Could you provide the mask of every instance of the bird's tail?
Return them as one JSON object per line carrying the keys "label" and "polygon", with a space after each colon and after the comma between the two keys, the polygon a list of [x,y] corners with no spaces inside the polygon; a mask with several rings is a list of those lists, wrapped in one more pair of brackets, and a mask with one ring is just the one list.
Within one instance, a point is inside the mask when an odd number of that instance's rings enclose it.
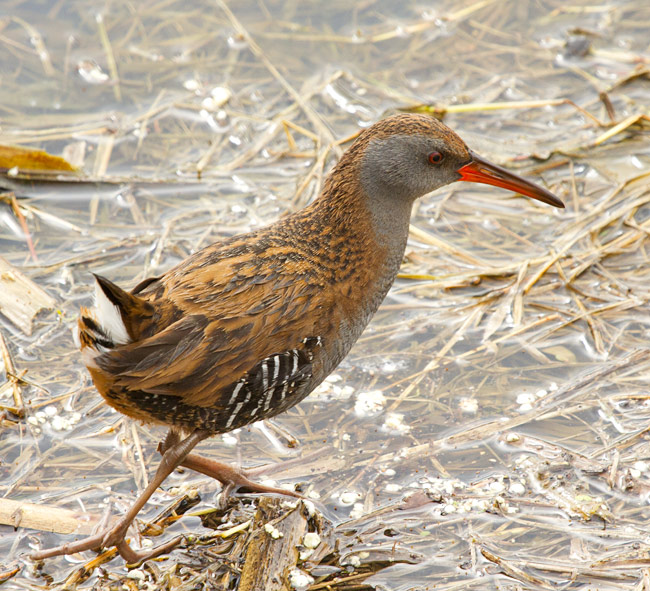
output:
{"label": "bird's tail", "polygon": [[86,365],[95,365],[94,360],[97,356],[117,347],[129,343],[138,338],[135,327],[135,320],[152,314],[152,306],[143,299],[133,295],[101,276],[95,274],[95,299],[93,308],[82,308],[75,332],[75,340],[82,353]]}

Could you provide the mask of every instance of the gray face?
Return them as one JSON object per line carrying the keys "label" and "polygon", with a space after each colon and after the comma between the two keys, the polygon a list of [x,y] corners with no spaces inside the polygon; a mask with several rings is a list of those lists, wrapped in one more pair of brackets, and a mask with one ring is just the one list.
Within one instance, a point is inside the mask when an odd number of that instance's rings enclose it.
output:
{"label": "gray face", "polygon": [[[361,181],[366,194],[371,198],[391,199],[411,202],[415,199],[440,187],[458,180],[460,176],[457,170],[471,160],[467,151],[463,154],[455,150],[441,138],[419,135],[395,135],[384,138],[372,140],[365,151],[361,168]],[[437,151],[442,157],[439,162],[431,162],[429,155]]]}

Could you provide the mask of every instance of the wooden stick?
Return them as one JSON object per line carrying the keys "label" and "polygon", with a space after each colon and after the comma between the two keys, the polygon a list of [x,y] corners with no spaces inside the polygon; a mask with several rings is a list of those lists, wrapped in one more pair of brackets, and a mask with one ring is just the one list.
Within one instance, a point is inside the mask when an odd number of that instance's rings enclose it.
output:
{"label": "wooden stick", "polygon": [[15,527],[21,527],[62,534],[76,534],[87,535],[91,534],[98,520],[97,516],[88,515],[65,509],[50,506],[10,500],[5,498],[0,498],[0,524]]}

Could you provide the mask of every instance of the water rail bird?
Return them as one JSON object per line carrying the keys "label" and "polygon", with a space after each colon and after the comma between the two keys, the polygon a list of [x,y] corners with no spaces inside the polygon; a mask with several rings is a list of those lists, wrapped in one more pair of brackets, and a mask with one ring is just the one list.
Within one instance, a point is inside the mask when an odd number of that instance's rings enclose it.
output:
{"label": "water rail bird", "polygon": [[147,500],[173,470],[182,465],[220,480],[226,489],[238,487],[254,492],[299,495],[252,482],[242,471],[191,452],[205,438],[280,414],[304,399],[344,358],[378,308],[396,277],[407,243],[412,205],[417,198],[457,180],[497,185],[562,209],[563,203],[549,191],[481,158],[469,149],[457,134],[433,117],[403,113],[382,120],[362,131],[325,180],[320,195],[310,205],[268,226],[218,242],[195,253],[164,274],[146,279],[127,292],[107,279],[96,275],[95,308],[82,310],[78,323],[78,339],[84,362],[98,391],[109,405],[130,417],[170,427],[159,448],[163,457],[154,476],[128,512],[113,525],[93,536],[30,555],[36,559],[114,546],[128,563],[159,555],[173,547],[178,539],[148,550],[135,551],[125,539],[128,528]]}

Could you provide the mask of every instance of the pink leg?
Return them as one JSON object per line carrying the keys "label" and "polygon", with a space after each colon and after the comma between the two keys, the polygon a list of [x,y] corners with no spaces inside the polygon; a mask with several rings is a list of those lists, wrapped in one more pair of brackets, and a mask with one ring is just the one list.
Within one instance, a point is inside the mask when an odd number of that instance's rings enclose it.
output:
{"label": "pink leg", "polygon": [[151,550],[137,552],[130,547],[125,538],[128,529],[139,512],[166,477],[182,463],[192,449],[200,442],[211,435],[210,432],[197,429],[184,439],[177,438],[165,451],[154,477],[130,509],[115,525],[87,538],[29,555],[34,561],[55,556],[71,554],[87,550],[97,550],[102,548],[115,546],[122,557],[129,563],[134,563],[157,556],[168,551],[180,542],[180,538],[168,542]]}
{"label": "pink leg", "polygon": [[208,459],[196,454],[188,454],[181,464],[181,465],[216,479],[223,484],[224,497],[235,489],[242,488],[251,493],[272,494],[279,494],[299,498],[304,498],[300,494],[285,489],[267,486],[255,482],[249,479],[244,471],[235,468],[227,464]]}
{"label": "pink leg", "polygon": [[[249,479],[246,473],[227,464],[213,460],[205,458],[197,454],[188,454],[183,460],[180,465],[211,477],[221,482],[223,487],[224,496],[228,496],[234,489],[241,488],[251,493],[270,494],[279,494],[299,498],[303,498],[300,494],[285,489],[267,486],[255,482]],[[170,430],[166,438],[158,447],[159,452],[163,453],[171,446],[175,445],[179,438],[178,432]]]}

